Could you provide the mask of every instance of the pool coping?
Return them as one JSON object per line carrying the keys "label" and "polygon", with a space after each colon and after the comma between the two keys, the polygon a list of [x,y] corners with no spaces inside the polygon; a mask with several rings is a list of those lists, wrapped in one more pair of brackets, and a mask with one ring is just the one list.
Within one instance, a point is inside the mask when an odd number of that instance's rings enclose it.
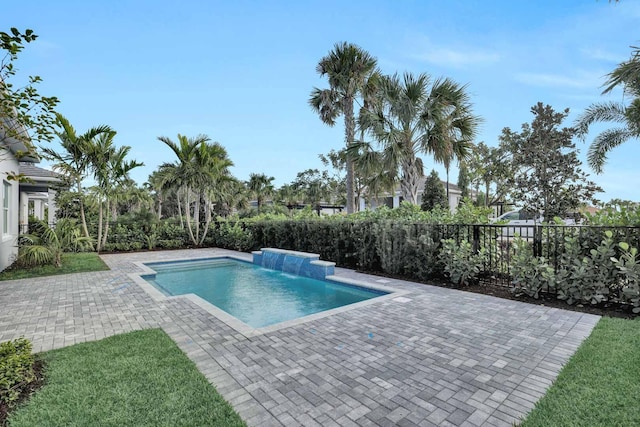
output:
{"label": "pool coping", "polygon": [[128,274],[129,278],[140,287],[153,299],[158,302],[176,299],[184,299],[188,300],[226,324],[247,338],[257,336],[306,323],[315,320],[338,314],[371,305],[397,299],[401,303],[405,302],[406,298],[398,298],[411,292],[355,279],[340,277],[336,274],[325,277],[327,280],[347,285],[366,288],[387,293],[363,301],[289,320],[260,328],[254,328],[193,293],[171,296],[166,295],[142,277],[146,275],[153,275],[157,272],[145,264],[164,263],[221,259],[232,259],[243,262],[252,263],[249,253],[246,257],[229,254],[198,258],[176,258],[159,261],[144,261],[132,262],[142,271]]}

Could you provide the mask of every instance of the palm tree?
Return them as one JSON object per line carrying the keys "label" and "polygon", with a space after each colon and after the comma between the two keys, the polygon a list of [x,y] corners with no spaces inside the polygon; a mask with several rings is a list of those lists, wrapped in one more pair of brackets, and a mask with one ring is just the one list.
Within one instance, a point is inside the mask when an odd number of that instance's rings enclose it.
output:
{"label": "palm tree", "polygon": [[157,203],[156,215],[158,219],[162,219],[162,210],[163,204],[169,188],[166,184],[167,184],[167,175],[163,172],[162,165],[160,168],[152,172],[149,176],[146,183],[144,184],[146,189],[153,195],[155,200],[153,204]]}
{"label": "palm tree", "polygon": [[[389,168],[388,162],[385,162],[384,153],[374,150],[373,145],[362,138],[362,139],[348,149],[346,154],[352,157],[357,173],[359,188],[358,196],[365,192],[370,201],[375,201],[377,206],[381,194],[392,193],[397,183],[397,166],[393,165]],[[365,113],[361,112],[361,115]]]}
{"label": "palm tree", "polygon": [[90,249],[92,248],[91,237],[82,236],[74,220],[63,218],[53,227],[49,227],[45,222],[40,221],[40,228],[42,231],[38,235],[32,234],[21,235],[19,243],[20,248],[18,261],[26,266],[35,266],[48,264],[52,264],[57,267],[61,267],[62,263],[61,259],[64,252],[78,252]]}
{"label": "palm tree", "polygon": [[144,164],[135,160],[125,160],[131,148],[130,146],[115,147],[113,142],[116,132],[112,131],[101,135],[95,139],[89,148],[88,156],[91,162],[94,178],[97,184],[99,207],[99,217],[97,247],[98,252],[106,245],[109,229],[109,218],[104,223],[104,231],[103,228],[103,213],[109,214],[111,203],[116,203],[115,199],[118,193],[117,188],[129,179],[129,172],[136,167],[143,166]]}
{"label": "palm tree", "polygon": [[624,102],[606,102],[592,104],[577,118],[575,124],[578,136],[585,139],[589,131],[589,127],[596,122],[606,122],[619,123],[620,127],[606,130],[597,135],[588,149],[587,160],[591,168],[598,174],[602,173],[609,151],[633,138],[640,138],[640,48],[634,47],[630,60],[621,63],[608,76],[603,94],[609,93],[617,87],[622,86],[625,94],[633,98],[627,106]]}
{"label": "palm tree", "polygon": [[53,169],[56,170],[69,177],[75,186],[77,191],[82,229],[85,237],[89,238],[89,232],[87,227],[84,202],[84,195],[82,186],[82,182],[87,176],[91,163],[87,155],[94,140],[101,135],[113,132],[109,126],[101,125],[90,129],[81,135],[78,135],[75,129],[65,117],[58,113],[56,113],[57,124],[60,129],[56,134],[60,140],[60,144],[64,151],[60,153],[48,147],[43,147],[42,150],[46,157],[54,161]]}
{"label": "palm tree", "polygon": [[397,75],[384,77],[380,84],[382,102],[368,110],[364,110],[359,119],[361,127],[370,131],[382,145],[382,157],[387,169],[399,171],[401,192],[404,199],[417,205],[420,179],[424,175],[422,159],[417,156],[421,154],[431,154],[437,162],[448,164],[454,159],[461,159],[468,155],[470,145],[480,121],[479,117],[472,114],[466,87],[458,84],[449,79],[439,79],[433,82],[427,74],[415,75],[406,72],[402,79]]}
{"label": "palm tree", "polygon": [[258,213],[260,213],[260,209],[264,202],[266,197],[272,196],[274,192],[274,188],[272,182],[276,178],[272,177],[268,177],[264,174],[259,174],[251,173],[249,181],[247,183],[247,188],[251,197],[256,197]]}
{"label": "palm tree", "polygon": [[[166,137],[159,137],[158,139],[168,145],[174,152],[178,158],[177,162],[170,166],[166,166],[165,170],[171,173],[167,176],[179,187],[179,205],[181,197],[184,204],[184,212],[188,234],[193,244],[197,246],[202,245],[206,236],[211,219],[213,201],[223,196],[226,185],[234,178],[230,175],[229,168],[234,165],[228,158],[226,150],[218,143],[208,143],[209,137],[203,134],[191,139],[179,134],[177,143]],[[200,214],[202,202],[204,204],[205,222],[201,235]],[[193,225],[191,219],[192,201],[193,199]]]}
{"label": "palm tree", "polygon": [[180,169],[176,164],[165,162],[159,166],[158,170],[153,173],[158,177],[153,180],[157,182],[158,190],[160,193],[160,197],[158,205],[158,216],[161,217],[162,213],[162,205],[166,196],[174,194],[176,198],[178,214],[181,228],[184,229],[184,220],[182,210],[182,199],[184,184],[180,173]]}
{"label": "palm tree", "polygon": [[[319,114],[322,121],[329,126],[335,125],[337,117],[344,116],[345,132],[345,142],[347,147],[355,142],[355,126],[354,103],[356,99],[361,93],[369,76],[376,71],[376,59],[356,45],[345,42],[335,44],[332,51],[320,60],[316,68],[317,72],[323,77],[328,77],[330,89],[313,89],[309,102],[314,111]],[[353,162],[347,157],[346,173],[347,213],[355,212],[354,169]]]}
{"label": "palm tree", "polygon": [[229,178],[220,183],[218,188],[217,197],[213,199],[216,212],[220,215],[226,217],[235,209],[240,210],[249,208],[249,203],[245,183],[230,176]]}
{"label": "palm tree", "polygon": [[186,221],[186,225],[190,238],[195,245],[197,242],[192,230],[190,217],[191,207],[191,189],[196,184],[198,172],[194,169],[196,153],[200,146],[210,140],[206,135],[199,135],[195,138],[191,138],[178,134],[178,141],[177,143],[166,137],[158,137],[158,139],[170,147],[176,155],[178,159],[177,163],[171,165],[171,175],[175,183],[179,185],[178,200],[178,206],[184,201],[184,213]]}
{"label": "palm tree", "polygon": [[[206,143],[201,145],[196,158],[197,168],[202,171],[197,188],[199,194],[196,199],[196,216],[194,214],[197,243],[199,246],[203,244],[207,234],[212,218],[212,213],[213,205],[216,200],[221,200],[227,196],[227,184],[236,180],[231,175],[229,169],[233,164],[229,158],[226,149],[216,142],[210,144]],[[199,222],[199,203],[201,199],[204,204],[205,221],[202,234],[200,235]]]}
{"label": "palm tree", "polygon": [[278,202],[286,206],[290,214],[294,208],[301,203],[301,197],[300,193],[293,185],[289,184],[285,184],[280,187],[277,191],[277,196]]}

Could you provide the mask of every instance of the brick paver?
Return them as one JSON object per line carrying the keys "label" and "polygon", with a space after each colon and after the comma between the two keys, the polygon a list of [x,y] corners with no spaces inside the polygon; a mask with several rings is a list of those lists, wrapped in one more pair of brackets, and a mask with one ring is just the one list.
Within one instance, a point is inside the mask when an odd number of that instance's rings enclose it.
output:
{"label": "brick paver", "polygon": [[466,425],[510,425],[528,412],[553,381],[557,374],[600,317],[397,280],[384,280],[343,269],[335,270],[338,276],[378,283],[408,292],[398,301],[390,299],[276,331],[248,338],[185,297],[155,301],[127,275],[138,270],[133,262],[206,257],[234,252],[217,249],[103,255],[111,271],[0,282],[0,341],[24,336],[33,341],[34,351],[44,351],[138,329],[161,326],[250,425],[269,426]]}

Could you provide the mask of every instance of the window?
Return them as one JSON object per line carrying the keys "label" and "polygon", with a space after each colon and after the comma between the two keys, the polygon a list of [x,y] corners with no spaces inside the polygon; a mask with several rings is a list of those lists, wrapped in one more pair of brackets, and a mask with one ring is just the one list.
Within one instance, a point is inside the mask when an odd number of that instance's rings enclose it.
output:
{"label": "window", "polygon": [[519,220],[520,216],[520,213],[516,211],[517,212],[511,212],[502,216],[502,220],[509,220],[507,221],[515,220]]}
{"label": "window", "polygon": [[2,220],[3,222],[2,227],[2,231],[3,235],[9,234],[9,216],[10,196],[11,186],[7,181],[3,181],[2,206],[3,211]]}
{"label": "window", "polygon": [[533,220],[537,217],[536,216],[535,212],[522,210],[521,212],[520,210],[520,219],[523,220]]}

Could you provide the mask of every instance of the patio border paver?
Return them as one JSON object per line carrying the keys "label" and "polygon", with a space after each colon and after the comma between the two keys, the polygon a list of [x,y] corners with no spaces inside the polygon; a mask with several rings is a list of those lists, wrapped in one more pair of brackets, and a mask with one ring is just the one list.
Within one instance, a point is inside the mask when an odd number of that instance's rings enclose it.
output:
{"label": "patio border paver", "polygon": [[555,379],[559,371],[600,319],[596,316],[398,280],[384,279],[338,268],[336,276],[400,290],[403,295],[255,335],[246,336],[189,298],[153,298],[129,275],[141,272],[136,262],[242,254],[217,248],[107,255],[101,256],[113,270],[0,282],[0,341],[25,336],[33,341],[35,351],[43,351],[142,328],[162,327],[250,425],[341,425],[465,425],[510,425],[528,412]]}

